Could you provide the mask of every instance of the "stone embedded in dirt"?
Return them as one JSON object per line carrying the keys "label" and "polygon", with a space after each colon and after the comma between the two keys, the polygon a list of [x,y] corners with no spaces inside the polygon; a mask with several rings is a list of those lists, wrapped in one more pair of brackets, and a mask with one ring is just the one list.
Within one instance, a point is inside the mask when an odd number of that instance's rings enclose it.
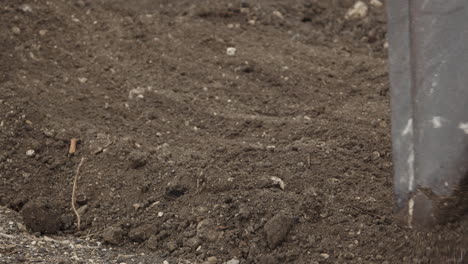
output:
{"label": "stone embedded in dirt", "polygon": [[133,151],[129,154],[128,159],[130,163],[130,167],[134,169],[136,169],[142,167],[147,164],[148,154],[148,153],[142,151],[136,150],[134,151]]}
{"label": "stone embedded in dirt", "polygon": [[53,203],[45,198],[37,198],[37,199],[27,202],[23,207],[21,211],[22,216],[25,224],[31,231],[35,232],[39,232],[45,234],[54,234],[61,230],[63,225],[61,220],[62,212],[58,204]]}
{"label": "stone embedded in dirt", "polygon": [[129,231],[128,236],[129,239],[134,242],[138,242],[140,243],[145,241],[148,240],[151,234],[146,226],[141,226],[134,228]]}
{"label": "stone embedded in dirt", "polygon": [[234,258],[226,262],[224,263],[226,264],[239,264],[240,262],[241,261],[235,258]]}
{"label": "stone embedded in dirt", "polygon": [[347,260],[351,260],[354,259],[355,255],[354,254],[350,252],[346,252],[343,256],[343,258]]}
{"label": "stone embedded in dirt", "polygon": [[283,15],[280,11],[276,10],[271,13],[276,17],[282,20],[284,20],[284,16]]}
{"label": "stone embedded in dirt", "polygon": [[166,243],[167,250],[170,252],[173,252],[177,250],[178,248],[178,246],[176,242],[174,241],[170,241]]}
{"label": "stone embedded in dirt", "polygon": [[292,227],[294,223],[294,219],[290,213],[283,211],[276,215],[267,222],[264,227],[264,232],[265,232],[268,245],[271,249],[273,249],[280,245],[284,241]]}
{"label": "stone embedded in dirt", "polygon": [[205,264],[216,264],[218,263],[218,259],[216,257],[212,256],[210,257],[208,257],[206,261],[202,263]]}
{"label": "stone embedded in dirt", "polygon": [[146,242],[146,247],[151,250],[155,250],[158,249],[158,248],[161,243],[159,241],[159,236],[157,235],[152,235]]}
{"label": "stone embedded in dirt", "polygon": [[232,47],[228,47],[226,51],[226,54],[229,56],[234,56],[236,53],[236,48]]}
{"label": "stone embedded in dirt", "polygon": [[14,25],[11,29],[11,31],[15,34],[20,34],[21,33],[21,29],[19,27],[15,26]]}
{"label": "stone embedded in dirt", "polygon": [[201,221],[200,221],[197,226],[197,236],[203,240],[209,242],[213,242],[217,241],[220,235],[220,233],[217,229],[216,225],[214,221],[210,219],[205,219]]}
{"label": "stone embedded in dirt", "polygon": [[286,189],[285,188],[285,184],[282,179],[278,177],[273,176],[270,178],[273,182],[273,185],[276,186],[277,186],[282,190]]}
{"label": "stone embedded in dirt", "polygon": [[81,216],[85,214],[88,208],[88,205],[84,205],[80,207],[77,209],[78,214]]}
{"label": "stone embedded in dirt", "polygon": [[197,247],[201,245],[202,241],[201,242],[200,238],[196,237],[191,237],[193,238],[190,238],[185,241],[184,242],[184,246],[188,247],[192,249],[196,249]]}
{"label": "stone embedded in dirt", "polygon": [[368,6],[362,1],[358,1],[346,12],[345,19],[360,19],[366,17],[368,12]]}
{"label": "stone embedded in dirt", "polygon": [[370,5],[371,5],[375,7],[382,7],[383,5],[381,1],[379,0],[372,0],[370,1]]}
{"label": "stone embedded in dirt", "polygon": [[30,150],[26,151],[26,156],[30,157],[34,156],[35,152],[33,149],[28,149]]}
{"label": "stone embedded in dirt", "polygon": [[85,77],[80,77],[79,76],[78,81],[83,84],[87,82],[89,80]]}
{"label": "stone embedded in dirt", "polygon": [[22,11],[26,13],[31,13],[33,11],[32,7],[28,4],[23,4],[18,8]]}
{"label": "stone embedded in dirt", "polygon": [[116,227],[110,226],[112,227],[108,227],[103,231],[102,236],[103,240],[109,244],[113,245],[117,245],[122,243],[124,239],[125,232],[122,228],[118,227]]}

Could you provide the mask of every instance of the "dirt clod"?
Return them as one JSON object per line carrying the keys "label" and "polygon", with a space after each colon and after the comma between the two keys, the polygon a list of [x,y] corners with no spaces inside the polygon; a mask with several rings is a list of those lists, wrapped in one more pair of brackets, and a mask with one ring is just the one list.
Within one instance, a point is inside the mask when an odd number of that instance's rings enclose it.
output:
{"label": "dirt clod", "polygon": [[130,152],[128,159],[130,163],[130,167],[134,169],[137,169],[146,165],[148,157],[148,153],[141,151],[137,150]]}
{"label": "dirt clod", "polygon": [[116,227],[110,226],[112,227],[107,227],[107,228],[103,230],[102,235],[103,240],[109,244],[114,245],[118,245],[122,243],[124,239],[125,232],[122,228],[118,227]]}
{"label": "dirt clod", "polygon": [[45,198],[37,198],[26,203],[21,210],[21,214],[24,220],[24,222],[27,228],[34,232],[38,232],[46,234],[54,234],[61,230],[63,225],[61,221],[62,212],[58,204],[54,203],[49,200]]}
{"label": "dirt clod", "polygon": [[292,227],[294,223],[294,219],[289,212],[282,211],[276,215],[267,222],[264,227],[264,231],[266,235],[266,239],[269,247],[273,249],[280,245],[284,241]]}
{"label": "dirt clod", "polygon": [[141,226],[132,229],[129,231],[128,236],[129,239],[134,242],[138,242],[140,243],[146,241],[150,236],[152,232],[151,233],[151,229],[145,226]]}
{"label": "dirt clod", "polygon": [[211,219],[205,219],[201,221],[200,221],[197,226],[197,236],[204,241],[213,242],[217,241],[220,235],[220,232],[218,231],[214,221]]}

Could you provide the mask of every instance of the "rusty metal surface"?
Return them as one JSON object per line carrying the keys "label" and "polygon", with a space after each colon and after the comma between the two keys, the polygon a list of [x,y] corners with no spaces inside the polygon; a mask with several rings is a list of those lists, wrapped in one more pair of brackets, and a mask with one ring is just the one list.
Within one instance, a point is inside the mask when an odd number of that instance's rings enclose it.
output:
{"label": "rusty metal surface", "polygon": [[404,216],[406,222],[410,227],[414,225],[430,225],[443,221],[444,215],[452,213],[444,209],[456,210],[454,204],[459,204],[458,199],[463,199],[467,196],[461,190],[468,174],[468,26],[468,0],[437,1],[415,0],[393,0],[387,2],[389,55],[392,104],[392,136],[393,140],[394,182],[398,215]]}

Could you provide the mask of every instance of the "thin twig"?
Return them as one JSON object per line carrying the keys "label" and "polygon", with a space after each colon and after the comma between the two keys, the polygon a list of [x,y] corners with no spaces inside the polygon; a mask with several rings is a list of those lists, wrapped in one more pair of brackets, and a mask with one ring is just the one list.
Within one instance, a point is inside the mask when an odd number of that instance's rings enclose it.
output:
{"label": "thin twig", "polygon": [[73,182],[72,199],[72,208],[77,218],[77,229],[80,230],[80,222],[81,224],[80,216],[75,206],[76,202],[76,192],[77,182],[80,170],[81,167],[85,159],[86,158],[82,157],[80,162],[76,170],[76,171]]}

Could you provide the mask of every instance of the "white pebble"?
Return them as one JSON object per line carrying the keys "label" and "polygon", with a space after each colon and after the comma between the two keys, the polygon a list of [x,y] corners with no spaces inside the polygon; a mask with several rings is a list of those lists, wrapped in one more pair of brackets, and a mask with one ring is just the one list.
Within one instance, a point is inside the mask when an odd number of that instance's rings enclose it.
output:
{"label": "white pebble", "polygon": [[347,12],[345,16],[346,19],[359,19],[367,16],[368,9],[367,5],[363,2],[361,1],[357,1]]}
{"label": "white pebble", "polygon": [[232,47],[228,47],[226,51],[226,54],[229,56],[234,56],[236,52],[236,48]]}
{"label": "white pebble", "polygon": [[78,81],[83,84],[87,82],[88,79],[85,77],[80,77],[79,76]]}
{"label": "white pebble", "polygon": [[382,7],[383,5],[381,1],[377,0],[372,0],[370,1],[370,5],[371,5],[375,7]]}
{"label": "white pebble", "polygon": [[234,258],[226,262],[226,264],[238,264],[241,262],[237,259]]}
{"label": "white pebble", "polygon": [[161,217],[165,214],[163,212],[159,212],[158,215],[158,217]]}
{"label": "white pebble", "polygon": [[26,153],[26,155],[30,157],[34,155],[35,153],[36,152],[32,149],[29,149]]}
{"label": "white pebble", "polygon": [[24,4],[20,6],[20,9],[24,12],[29,12],[29,13],[33,11],[32,7],[31,6],[27,4]]}

